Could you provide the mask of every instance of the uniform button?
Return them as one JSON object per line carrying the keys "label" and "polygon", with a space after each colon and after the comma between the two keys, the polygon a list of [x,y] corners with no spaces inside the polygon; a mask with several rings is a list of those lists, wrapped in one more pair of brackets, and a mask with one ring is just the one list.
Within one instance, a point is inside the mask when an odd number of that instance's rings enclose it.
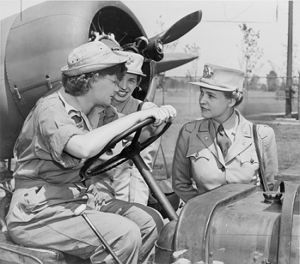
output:
{"label": "uniform button", "polygon": [[220,168],[223,173],[225,171],[225,167],[223,166]]}

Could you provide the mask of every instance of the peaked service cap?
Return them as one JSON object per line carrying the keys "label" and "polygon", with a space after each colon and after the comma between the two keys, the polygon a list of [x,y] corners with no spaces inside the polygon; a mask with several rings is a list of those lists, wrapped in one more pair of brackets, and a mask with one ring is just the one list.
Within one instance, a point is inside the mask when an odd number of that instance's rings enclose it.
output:
{"label": "peaked service cap", "polygon": [[192,84],[196,85],[213,90],[234,92],[232,91],[242,92],[244,79],[245,76],[243,72],[239,70],[211,64],[204,65],[203,76],[201,77],[199,82],[189,82]]}

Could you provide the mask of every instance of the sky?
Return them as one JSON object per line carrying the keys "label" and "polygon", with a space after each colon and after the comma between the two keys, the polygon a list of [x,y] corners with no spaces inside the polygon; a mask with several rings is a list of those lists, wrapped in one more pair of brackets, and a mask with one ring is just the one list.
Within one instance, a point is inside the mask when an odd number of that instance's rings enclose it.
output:
{"label": "sky", "polygon": [[[151,37],[162,31],[167,29],[178,20],[184,16],[197,10],[202,10],[202,20],[195,28],[179,39],[176,47],[172,49],[170,47],[165,49],[166,52],[184,52],[185,45],[193,45],[199,48],[199,59],[195,62],[190,63],[168,72],[168,75],[174,75],[185,76],[188,71],[200,75],[204,64],[211,63],[244,70],[245,64],[241,51],[242,41],[242,33],[238,24],[245,23],[256,31],[260,33],[259,46],[262,50],[262,56],[256,66],[254,73],[260,76],[264,76],[271,70],[275,70],[279,76],[286,75],[287,53],[288,11],[288,0],[271,0],[249,1],[244,0],[228,1],[223,0],[215,1],[212,0],[208,1],[197,0],[191,1],[170,1],[138,0],[140,1],[125,0],[124,2],[135,14],[144,27],[147,37]],[[300,0],[293,0],[294,11],[293,24],[293,75],[297,77],[300,70],[300,15]],[[0,0],[0,19],[15,13],[32,5],[43,1],[41,0]]]}

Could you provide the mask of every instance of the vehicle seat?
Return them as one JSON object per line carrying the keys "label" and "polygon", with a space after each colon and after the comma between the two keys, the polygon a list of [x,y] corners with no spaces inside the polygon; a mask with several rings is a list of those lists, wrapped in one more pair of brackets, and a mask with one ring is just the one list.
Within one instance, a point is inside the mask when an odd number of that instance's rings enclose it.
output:
{"label": "vehicle seat", "polygon": [[37,248],[33,248],[21,246],[16,244],[9,238],[6,225],[5,218],[11,199],[12,193],[10,189],[12,177],[8,177],[7,171],[5,176],[1,171],[0,180],[0,263],[3,264],[45,264],[87,264],[91,262],[89,260],[85,260],[69,255],[68,255],[56,250]]}

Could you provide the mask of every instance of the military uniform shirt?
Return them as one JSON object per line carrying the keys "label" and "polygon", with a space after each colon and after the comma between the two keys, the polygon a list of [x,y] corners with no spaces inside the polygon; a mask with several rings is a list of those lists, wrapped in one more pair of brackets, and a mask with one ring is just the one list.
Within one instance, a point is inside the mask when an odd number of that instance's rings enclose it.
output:
{"label": "military uniform shirt", "polygon": [[[216,142],[214,122],[210,119],[195,120],[184,125],[179,134],[174,154],[172,175],[173,177],[173,188],[180,198],[186,201],[198,195],[228,183],[248,183],[259,184],[259,179],[258,174],[259,164],[252,133],[252,123],[244,118],[237,110],[236,112],[238,123],[234,140],[231,145],[225,158]],[[278,169],[277,152],[274,132],[271,127],[263,125],[258,125],[259,148],[262,158],[262,163],[267,181],[273,181]]]}
{"label": "military uniform shirt", "polygon": [[[78,203],[72,203],[73,200],[81,200],[85,204],[87,200],[86,193],[86,187],[81,183],[81,179],[79,173],[80,169],[83,165],[84,161],[70,155],[64,151],[65,146],[70,138],[75,135],[87,134],[89,125],[86,117],[78,123],[73,119],[74,115],[84,116],[84,114],[69,105],[68,106],[58,92],[56,92],[48,96],[39,100],[27,117],[14,147],[14,153],[16,160],[16,168],[14,174],[16,188],[15,189],[7,218],[9,229],[18,228],[18,223],[28,222],[28,228],[30,228],[29,222],[35,218],[40,219],[41,224],[45,221],[49,221],[74,215],[74,212],[79,205]],[[61,204],[61,211],[54,207],[55,204]]]}

